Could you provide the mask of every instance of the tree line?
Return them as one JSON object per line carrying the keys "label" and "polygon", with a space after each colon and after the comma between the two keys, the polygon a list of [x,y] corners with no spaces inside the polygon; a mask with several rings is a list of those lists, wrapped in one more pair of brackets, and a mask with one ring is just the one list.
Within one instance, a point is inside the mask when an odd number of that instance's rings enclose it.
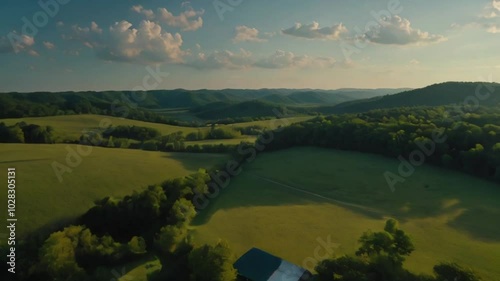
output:
{"label": "tree line", "polygon": [[54,129],[50,126],[42,126],[34,124],[28,124],[24,122],[21,122],[11,126],[7,126],[4,122],[0,122],[0,143],[54,143]]}
{"label": "tree line", "polygon": [[[425,156],[424,162],[457,170],[492,180],[500,181],[500,125],[500,109],[482,107],[472,112],[468,112],[466,108],[443,107],[435,107],[403,108],[376,110],[365,113],[324,116],[320,116],[309,121],[291,125],[276,133],[274,139],[266,146],[266,150],[274,150],[297,146],[315,146],[380,154],[396,158],[401,156],[405,159],[413,157],[416,151],[428,152]],[[436,136],[441,140],[436,142]]]}

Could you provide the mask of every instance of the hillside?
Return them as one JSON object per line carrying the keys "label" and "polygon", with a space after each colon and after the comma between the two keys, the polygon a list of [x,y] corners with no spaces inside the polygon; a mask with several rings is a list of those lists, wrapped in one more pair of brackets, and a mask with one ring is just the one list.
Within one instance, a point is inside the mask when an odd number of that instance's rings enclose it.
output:
{"label": "hillside", "polygon": [[[115,112],[119,105],[124,105],[132,109],[128,114],[136,119],[147,121],[152,121],[165,117],[160,112],[173,109],[192,109],[206,106],[231,105],[248,102],[260,102],[278,105],[291,105],[299,107],[326,105],[333,105],[348,101],[396,93],[403,89],[370,89],[366,90],[356,89],[324,90],[300,89],[270,89],[248,90],[235,89],[213,90],[191,90],[177,89],[175,90],[161,90],[149,91],[145,94],[128,91],[78,92],[66,92],[0,93],[0,118],[10,118],[34,116],[48,116],[79,113],[90,113],[108,115],[122,115],[122,112]],[[246,112],[238,116],[250,116],[255,117],[255,112]],[[207,118],[212,118],[210,113]]]}
{"label": "hillside", "polygon": [[[24,144],[1,144],[0,151],[2,158],[0,168],[5,171],[9,167],[15,167],[23,176],[18,178],[18,184],[22,191],[18,199],[19,209],[19,217],[23,218],[19,223],[18,235],[22,237],[26,234],[39,228],[66,221],[80,215],[94,205],[94,200],[109,196],[121,197],[131,193],[135,190],[141,190],[149,185],[160,183],[167,179],[185,176],[193,173],[202,168],[208,168],[226,161],[227,156],[222,154],[199,154],[154,152],[126,149],[111,149],[94,147],[88,156],[82,156],[80,165],[72,166],[70,172],[61,174],[62,183],[58,178],[52,165],[56,161],[62,165],[66,165],[68,151],[77,151],[77,145],[56,144],[52,145]],[[5,220],[5,215],[0,216]],[[6,181],[5,177],[1,179]]]}
{"label": "hillside", "polygon": [[480,104],[484,106],[492,106],[500,103],[500,84],[494,83],[472,82],[447,82],[445,83],[435,84],[423,88],[405,91],[397,94],[383,96],[360,100],[350,101],[333,106],[326,106],[317,108],[318,112],[329,114],[351,113],[358,112],[363,112],[375,109],[402,107],[429,106],[438,106],[456,104],[463,104],[470,97],[474,97],[478,88],[479,90],[479,95],[483,94],[486,96],[488,92],[491,92],[490,96]]}

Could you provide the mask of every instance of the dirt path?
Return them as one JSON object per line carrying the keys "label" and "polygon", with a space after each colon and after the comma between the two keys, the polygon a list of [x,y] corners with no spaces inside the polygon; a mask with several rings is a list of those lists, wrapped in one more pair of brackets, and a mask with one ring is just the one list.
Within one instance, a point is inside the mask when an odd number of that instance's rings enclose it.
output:
{"label": "dirt path", "polygon": [[251,175],[252,177],[260,179],[283,187],[303,193],[319,198],[332,202],[339,205],[356,208],[361,210],[366,211],[380,215],[385,215],[387,214],[379,210],[371,208],[361,205],[342,201],[338,200],[328,197],[312,192],[286,184],[267,178],[255,175]]}

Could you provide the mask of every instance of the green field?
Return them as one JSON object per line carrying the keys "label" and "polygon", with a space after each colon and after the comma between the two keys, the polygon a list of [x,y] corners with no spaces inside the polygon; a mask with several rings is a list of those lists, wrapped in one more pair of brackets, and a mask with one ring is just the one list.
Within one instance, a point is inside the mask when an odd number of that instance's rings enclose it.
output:
{"label": "green field", "polygon": [[[94,130],[103,131],[102,124],[117,126],[122,125],[148,127],[156,129],[160,131],[162,135],[165,135],[181,131],[186,135],[192,132],[197,132],[199,129],[209,131],[209,127],[198,128],[177,126],[140,121],[101,115],[64,115],[60,116],[40,117],[13,118],[11,119],[0,119],[0,122],[3,122],[7,125],[12,125],[23,121],[30,124],[35,124],[43,126],[53,126],[58,143],[67,140],[78,140],[84,131]],[[238,127],[244,127],[258,125],[267,128],[275,128],[279,125],[284,124],[290,124],[307,120],[313,118],[311,115],[304,117],[294,117],[286,118],[281,121],[266,120],[243,123],[238,123],[227,125],[221,125],[219,126]],[[223,143],[227,143],[224,139]]]}
{"label": "green field", "polygon": [[[93,206],[93,202],[97,199],[112,196],[122,197],[152,184],[160,183],[167,179],[185,176],[195,172],[200,168],[208,168],[226,160],[227,156],[222,154],[199,154],[151,152],[127,149],[114,149],[93,147],[89,156],[82,157],[81,164],[72,169],[71,173],[63,174],[63,182],[59,181],[51,165],[55,161],[66,165],[67,147],[75,149],[76,145],[55,144],[51,145],[16,144],[0,144],[0,168],[1,172],[0,181],[6,182],[7,168],[14,167],[17,172],[17,194],[16,198],[18,225],[17,234],[22,235],[50,223],[61,222],[81,214]],[[5,222],[6,200],[1,200],[2,218]]]}
{"label": "green field", "polygon": [[500,187],[495,184],[452,171],[430,166],[422,166],[404,183],[399,185],[393,194],[382,175],[387,170],[396,171],[399,161],[369,154],[312,148],[296,148],[288,150],[259,155],[254,162],[243,167],[244,171],[233,179],[230,185],[199,214],[192,226],[195,239],[198,243],[214,243],[221,239],[228,240],[236,255],[240,255],[252,247],[259,247],[302,266],[307,257],[315,258],[315,249],[320,245],[317,239],[330,240],[341,245],[335,250],[336,255],[351,254],[358,248],[357,239],[368,229],[379,231],[383,229],[385,220],[389,217],[399,219],[402,229],[408,232],[413,238],[416,250],[406,262],[406,267],[415,272],[431,273],[433,265],[441,261],[451,261],[473,267],[488,280],[500,280],[500,226],[497,222],[500,215]]}
{"label": "green field", "polygon": [[225,125],[225,126],[234,127],[242,127],[255,126],[257,125],[266,128],[274,129],[281,125],[289,125],[295,123],[297,123],[309,120],[315,117],[316,116],[297,116],[299,117],[294,117],[284,118],[280,120],[275,119],[258,121],[247,122],[241,123],[237,123]]}
{"label": "green field", "polygon": [[66,139],[71,140],[77,139],[81,136],[83,131],[96,130],[103,130],[101,123],[114,126],[124,125],[148,127],[156,129],[160,131],[164,135],[176,132],[181,131],[185,134],[192,132],[197,132],[198,128],[174,126],[170,125],[146,122],[108,116],[96,115],[64,115],[62,116],[38,117],[31,117],[11,119],[2,119],[0,122],[3,122],[8,125],[13,125],[19,122],[23,121],[27,123],[40,125],[43,126],[51,126],[54,128],[56,136],[62,140]]}
{"label": "green field", "polygon": [[229,139],[213,139],[197,141],[186,141],[185,144],[187,146],[191,145],[195,145],[197,144],[201,146],[202,145],[216,145],[220,144],[229,145],[238,145],[242,142],[248,142],[253,143],[257,140],[255,136],[243,136],[239,138]]}

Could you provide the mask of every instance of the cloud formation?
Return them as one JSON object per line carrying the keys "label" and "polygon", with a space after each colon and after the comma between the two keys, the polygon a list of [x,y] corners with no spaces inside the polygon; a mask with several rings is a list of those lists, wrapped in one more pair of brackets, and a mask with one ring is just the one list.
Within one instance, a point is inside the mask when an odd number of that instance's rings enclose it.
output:
{"label": "cloud formation", "polygon": [[330,57],[313,57],[305,55],[295,55],[294,53],[281,50],[278,50],[272,55],[258,59],[254,57],[252,53],[241,48],[238,53],[225,50],[226,51],[216,51],[210,54],[203,53],[199,53],[194,60],[186,64],[188,66],[194,67],[198,69],[241,69],[258,68],[275,69],[298,68],[329,68],[335,66],[336,60]]}
{"label": "cloud formation", "polygon": [[50,50],[55,48],[55,45],[53,43],[46,41],[44,41],[43,44],[45,48]]}
{"label": "cloud formation", "polygon": [[335,58],[327,57],[313,57],[305,55],[295,55],[294,53],[281,50],[278,50],[273,54],[256,62],[255,65],[257,67],[274,69],[293,68],[329,68],[334,66],[336,62]]}
{"label": "cloud formation", "polygon": [[[158,8],[156,13],[150,9],[146,9],[140,5],[136,5],[131,8],[132,11],[145,16],[149,20],[155,19],[161,22],[166,24],[171,27],[175,27],[179,28],[183,31],[195,31],[203,26],[203,20],[201,16],[204,14],[204,10],[197,11],[191,8],[192,7],[187,7],[187,10],[182,12],[177,16],[173,14],[165,8]],[[183,4],[182,6],[184,7],[187,5]]]}
{"label": "cloud formation", "polygon": [[153,19],[155,16],[154,12],[150,9],[144,9],[142,5],[134,5],[136,6],[132,6],[131,10],[135,12],[143,15],[148,19]]}
{"label": "cloud formation", "polygon": [[198,53],[198,54],[194,61],[187,64],[198,69],[242,69],[251,67],[252,63],[252,54],[244,49],[240,49],[239,53],[234,53],[230,51],[226,50],[222,51],[215,51],[211,54],[207,54],[202,52]]}
{"label": "cloud formation", "polygon": [[35,51],[31,49],[35,43],[34,38],[30,36],[18,33],[14,31],[15,32],[11,32],[6,36],[0,37],[0,54],[5,53],[14,53],[25,52],[33,56],[37,56],[39,54]]}
{"label": "cloud formation", "polygon": [[382,44],[403,45],[436,43],[448,40],[443,35],[434,35],[412,27],[409,20],[394,15],[393,17],[387,18],[380,22],[380,25],[372,28],[363,35],[363,38],[373,43]]}
{"label": "cloud formation", "polygon": [[268,40],[259,37],[259,32],[256,28],[252,28],[245,26],[237,26],[235,29],[236,33],[234,39],[233,37],[233,41],[234,43],[241,42],[263,42]]}
{"label": "cloud formation", "polygon": [[173,63],[180,63],[186,53],[181,49],[183,41],[181,35],[177,33],[173,34],[163,31],[161,26],[153,22],[146,20],[142,21],[136,29],[130,22],[123,20],[114,24],[104,31],[93,21],[90,27],[85,27],[73,26],[68,34],[64,34],[63,38],[80,41],[86,46],[95,50],[97,56],[102,59],[112,61],[122,61],[147,64],[168,62]]}
{"label": "cloud formation", "polygon": [[288,28],[281,31],[284,34],[291,36],[304,38],[309,39],[336,40],[340,38],[341,34],[347,32],[347,29],[342,23],[336,24],[330,27],[326,27],[320,28],[318,21],[313,23],[304,25],[300,23],[296,23],[293,27]]}

